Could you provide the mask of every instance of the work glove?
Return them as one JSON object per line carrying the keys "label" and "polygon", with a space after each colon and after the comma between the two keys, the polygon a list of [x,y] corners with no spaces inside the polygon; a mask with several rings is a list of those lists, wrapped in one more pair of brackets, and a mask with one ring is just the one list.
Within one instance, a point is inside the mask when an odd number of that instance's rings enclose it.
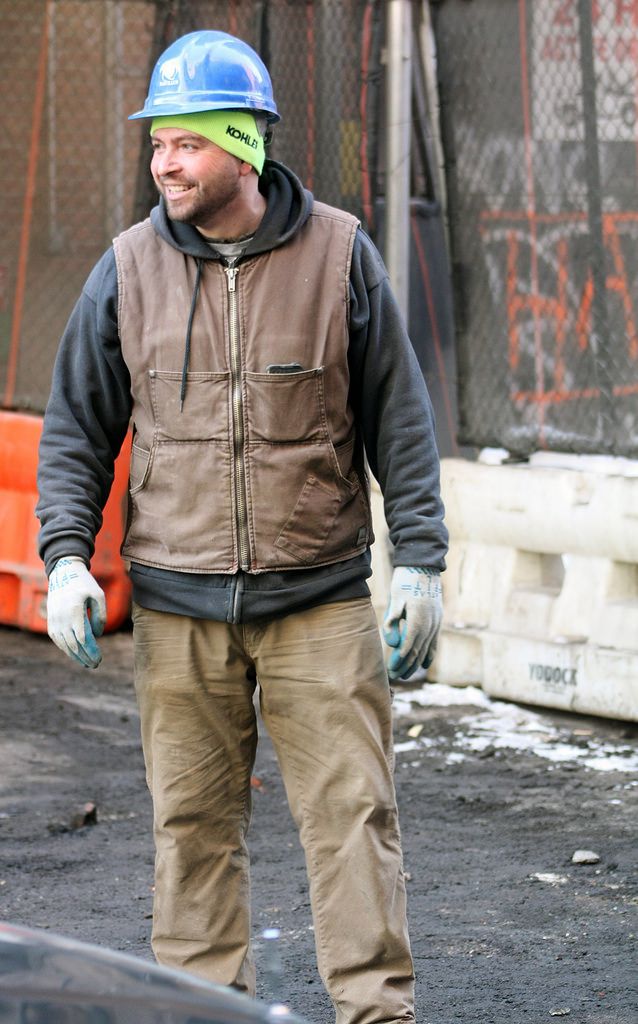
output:
{"label": "work glove", "polygon": [[97,668],[101,660],[101,654],[95,638],[101,636],[106,622],[106,603],[104,593],[79,557],[63,557],[57,561],[50,575],[47,602],[48,634],[59,649],[87,668]]}
{"label": "work glove", "polygon": [[431,569],[399,566],[394,569],[391,583],[389,604],[383,623],[383,633],[385,641],[393,650],[388,661],[388,673],[391,679],[408,678],[421,666],[428,668],[434,657],[442,616],[442,591],[439,573]]}

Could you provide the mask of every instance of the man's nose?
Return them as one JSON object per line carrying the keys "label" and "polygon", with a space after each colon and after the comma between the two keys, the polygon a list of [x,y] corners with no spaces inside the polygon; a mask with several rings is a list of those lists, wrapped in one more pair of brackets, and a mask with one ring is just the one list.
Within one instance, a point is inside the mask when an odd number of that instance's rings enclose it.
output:
{"label": "man's nose", "polygon": [[156,150],[154,154],[152,162],[154,171],[158,177],[162,177],[170,173],[176,169],[178,163],[175,151],[167,148],[160,151]]}

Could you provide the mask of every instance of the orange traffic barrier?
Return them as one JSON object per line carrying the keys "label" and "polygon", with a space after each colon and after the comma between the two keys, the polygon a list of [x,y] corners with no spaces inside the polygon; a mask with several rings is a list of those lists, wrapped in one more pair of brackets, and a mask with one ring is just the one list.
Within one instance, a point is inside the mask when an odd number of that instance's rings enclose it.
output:
{"label": "orange traffic barrier", "polygon": [[[43,566],[37,553],[37,538],[39,523],[35,515],[37,496],[36,476],[39,444],[42,428],[42,417],[9,411],[0,410],[0,623],[38,632],[46,632],[46,602],[48,585]],[[116,462],[114,483],[104,513],[103,525],[96,540],[96,548],[91,565],[91,571],[105,592],[107,604],[107,631],[116,630],[130,614],[131,588],[120,553],[126,518],[127,487],[131,440],[129,434]]]}

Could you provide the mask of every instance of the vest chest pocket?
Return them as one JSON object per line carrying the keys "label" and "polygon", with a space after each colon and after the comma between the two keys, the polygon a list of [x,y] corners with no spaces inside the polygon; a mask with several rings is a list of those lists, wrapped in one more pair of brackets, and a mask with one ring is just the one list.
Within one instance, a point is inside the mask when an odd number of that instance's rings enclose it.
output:
{"label": "vest chest pocket", "polygon": [[187,372],[183,405],[181,409],[182,373],[177,371],[162,371],[153,369],[149,371],[150,388],[155,427],[155,437],[157,441],[189,441],[212,440],[227,441],[229,416],[229,373]]}
{"label": "vest chest pocket", "polygon": [[252,443],[286,443],[304,441],[325,441],[328,436],[323,388],[324,384],[323,367],[309,370],[287,373],[262,373],[246,372],[245,377],[245,388],[249,438]]}

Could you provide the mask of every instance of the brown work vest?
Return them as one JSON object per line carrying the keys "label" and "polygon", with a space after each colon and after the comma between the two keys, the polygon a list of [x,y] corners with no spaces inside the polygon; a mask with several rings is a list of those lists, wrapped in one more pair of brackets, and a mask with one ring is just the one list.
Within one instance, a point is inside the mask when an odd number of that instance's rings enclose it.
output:
{"label": "brown work vest", "polygon": [[129,484],[129,519],[122,555],[135,562],[178,571],[228,573],[295,569],[338,562],[363,551],[372,540],[368,487],[349,400],[348,344],[349,272],[357,221],[346,213],[316,202],[305,226],[284,246],[241,262],[233,273],[214,260],[202,261],[199,291],[194,309],[183,406],[180,401],[187,328],[197,273],[197,261],[163,241],[147,220],[123,233],[114,242],[118,279],[118,322],[123,354],[131,376],[134,433]]}

